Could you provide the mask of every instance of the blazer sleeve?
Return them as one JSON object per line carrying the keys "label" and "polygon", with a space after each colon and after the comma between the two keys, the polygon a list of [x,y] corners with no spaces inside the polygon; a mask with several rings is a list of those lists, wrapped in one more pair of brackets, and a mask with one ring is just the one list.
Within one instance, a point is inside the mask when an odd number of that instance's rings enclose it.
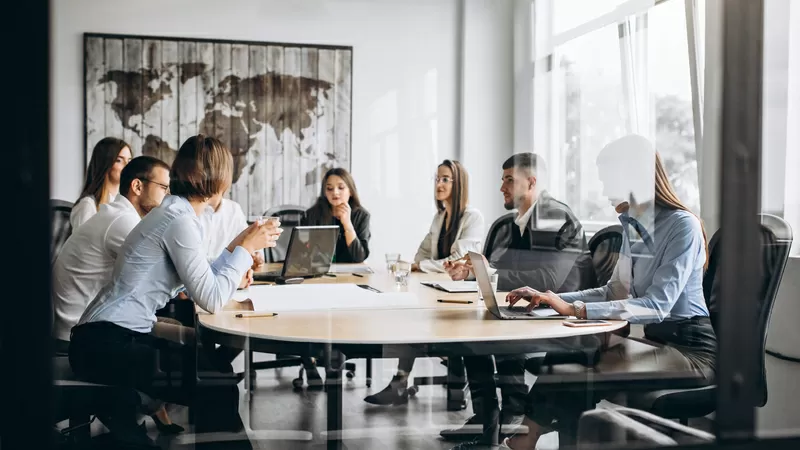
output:
{"label": "blazer sleeve", "polygon": [[420,245],[414,258],[414,262],[420,264],[420,268],[424,273],[429,271],[422,269],[422,262],[432,259],[431,249],[433,236],[434,232],[433,228],[434,228],[437,221],[438,213],[434,218],[433,222],[429,231],[423,239]]}
{"label": "blazer sleeve", "polygon": [[360,263],[366,260],[369,255],[369,239],[371,238],[370,225],[370,214],[365,210],[361,209],[358,214],[353,214],[353,225],[357,236],[356,237],[347,248],[353,262],[356,263]]}
{"label": "blazer sleeve", "polygon": [[482,214],[476,210],[468,210],[465,214],[462,224],[461,232],[456,241],[452,245],[450,255],[436,260],[430,259],[420,261],[420,268],[423,272],[430,273],[445,273],[444,262],[460,259],[465,256],[471,251],[480,252],[482,239],[485,231],[485,224]]}

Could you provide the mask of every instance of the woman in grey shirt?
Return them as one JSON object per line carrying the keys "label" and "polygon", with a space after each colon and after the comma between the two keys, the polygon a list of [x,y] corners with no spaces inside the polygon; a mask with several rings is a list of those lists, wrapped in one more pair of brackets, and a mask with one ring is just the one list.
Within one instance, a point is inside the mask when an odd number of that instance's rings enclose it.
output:
{"label": "woman in grey shirt", "polygon": [[[207,209],[209,198],[228,189],[232,179],[233,160],[230,151],[215,138],[198,135],[188,139],[181,147],[171,169],[170,195],[131,231],[121,249],[114,268],[112,279],[89,305],[72,333],[69,360],[74,373],[87,381],[119,386],[142,392],[159,400],[183,404],[207,398],[166,385],[159,377],[159,350],[169,343],[150,334],[156,319],[155,315],[182,287],[197,305],[211,313],[220,310],[240,285],[248,285],[251,279],[252,253],[273,245],[280,233],[274,222],[253,224],[236,237],[216,260],[210,263],[205,253],[199,216]],[[136,426],[136,399],[118,399],[113,400],[114,410],[110,412],[108,427],[117,438],[127,443],[152,444],[142,430]],[[242,426],[238,416],[238,394],[230,399],[197,405],[202,417],[204,405],[216,410],[216,418],[208,422],[228,430]],[[228,362],[211,363],[202,351],[198,356],[198,369],[230,367]],[[180,361],[161,361],[174,367]]]}

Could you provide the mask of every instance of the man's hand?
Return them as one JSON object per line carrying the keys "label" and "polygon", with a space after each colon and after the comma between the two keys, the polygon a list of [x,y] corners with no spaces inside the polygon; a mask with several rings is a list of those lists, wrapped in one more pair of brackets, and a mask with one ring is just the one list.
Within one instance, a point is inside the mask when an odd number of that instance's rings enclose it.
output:
{"label": "man's hand", "polygon": [[264,261],[263,251],[259,251],[261,250],[255,252],[251,255],[253,259],[253,263],[252,268],[255,272],[260,266],[264,264],[265,260]]}

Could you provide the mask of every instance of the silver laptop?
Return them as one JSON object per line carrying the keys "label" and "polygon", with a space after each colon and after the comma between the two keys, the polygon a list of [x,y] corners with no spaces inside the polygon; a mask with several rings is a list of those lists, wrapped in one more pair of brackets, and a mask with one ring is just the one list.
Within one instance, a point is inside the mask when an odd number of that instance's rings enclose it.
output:
{"label": "silver laptop", "polygon": [[469,255],[473,268],[479,289],[481,293],[486,307],[489,312],[498,319],[507,320],[546,320],[557,319],[562,320],[568,318],[567,316],[555,315],[553,310],[549,308],[537,308],[529,312],[525,306],[503,307],[499,307],[496,296],[491,284],[488,269],[488,265],[483,255],[475,252],[470,252]]}

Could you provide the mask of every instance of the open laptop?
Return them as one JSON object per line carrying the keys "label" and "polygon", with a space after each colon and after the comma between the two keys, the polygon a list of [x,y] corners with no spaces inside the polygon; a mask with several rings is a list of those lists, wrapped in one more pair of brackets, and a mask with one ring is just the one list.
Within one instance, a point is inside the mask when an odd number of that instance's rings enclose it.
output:
{"label": "open laptop", "polygon": [[529,312],[525,306],[505,307],[501,308],[498,304],[494,290],[491,284],[488,269],[488,264],[482,254],[470,251],[469,255],[478,286],[483,298],[485,306],[490,313],[498,319],[507,320],[517,319],[530,320],[557,319],[565,319],[569,317],[559,315],[549,308],[537,308]]}
{"label": "open laptop", "polygon": [[339,226],[297,226],[293,228],[288,247],[285,260],[280,270],[271,272],[254,274],[254,281],[268,281],[283,284],[292,280],[301,281],[306,278],[312,278],[324,275],[330,270],[339,233]]}

